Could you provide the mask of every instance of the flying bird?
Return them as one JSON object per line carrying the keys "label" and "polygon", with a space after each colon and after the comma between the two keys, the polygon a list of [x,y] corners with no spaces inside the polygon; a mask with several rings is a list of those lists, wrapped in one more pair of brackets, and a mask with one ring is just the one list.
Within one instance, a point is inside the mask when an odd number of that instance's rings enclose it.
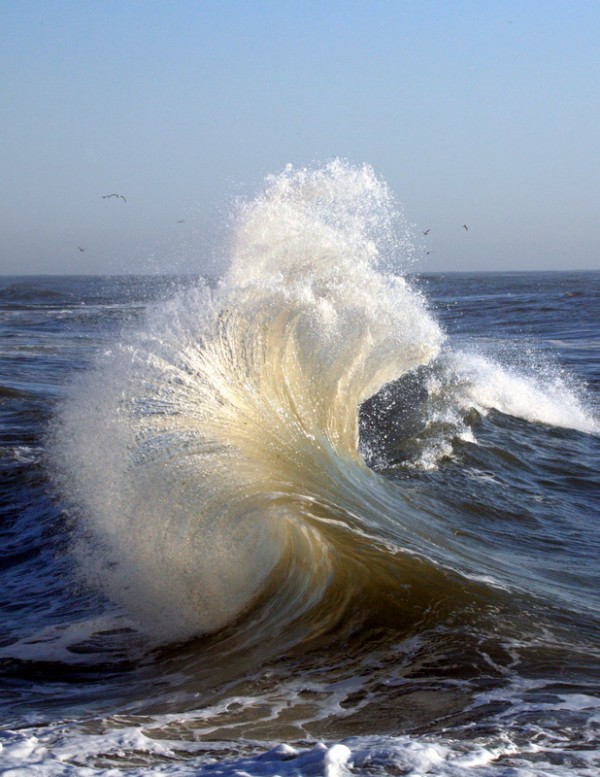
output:
{"label": "flying bird", "polygon": [[423,233],[424,235],[428,235],[428,234],[430,231],[430,229],[426,229],[428,230],[424,230]]}
{"label": "flying bird", "polygon": [[125,202],[126,202],[126,198],[122,195],[116,193],[112,193],[108,195],[102,195],[101,198],[110,198],[115,197],[120,198]]}
{"label": "flying bird", "polygon": [[79,251],[81,252],[85,251],[85,248],[80,246],[78,246]]}
{"label": "flying bird", "polygon": [[463,224],[463,228],[467,231],[468,231],[468,226],[465,224]]}
{"label": "flying bird", "polygon": [[186,221],[182,219],[183,220],[177,220],[176,223],[183,223]]}

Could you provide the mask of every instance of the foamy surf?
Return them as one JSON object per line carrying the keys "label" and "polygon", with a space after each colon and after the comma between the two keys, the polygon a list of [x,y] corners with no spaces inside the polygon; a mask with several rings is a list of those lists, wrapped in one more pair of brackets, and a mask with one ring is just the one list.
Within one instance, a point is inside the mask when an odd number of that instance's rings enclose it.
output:
{"label": "foamy surf", "polygon": [[[79,733],[67,724],[2,732],[0,744],[0,759],[10,774],[16,776],[50,777],[100,774],[122,777],[147,774],[180,777],[295,777],[302,774],[318,777],[346,777],[350,775],[380,775],[397,774],[439,777],[545,777],[595,777],[599,754],[585,735],[592,735],[593,725],[583,731],[566,756],[563,751],[564,742],[558,734],[532,725],[529,738],[517,732],[475,737],[472,741],[460,741],[450,736],[373,736],[353,737],[337,742],[289,745],[260,742],[239,743],[232,754],[231,743],[195,741],[191,738],[167,738],[161,730],[163,724],[160,719],[146,720],[144,728],[122,722],[99,733]],[[589,698],[586,712],[597,709],[597,699]],[[533,714],[536,705],[525,705]],[[575,705],[584,706],[586,702],[580,699]]]}
{"label": "foamy surf", "polygon": [[462,410],[476,409],[483,413],[491,409],[535,423],[597,434],[600,430],[598,421],[586,405],[581,389],[573,385],[573,379],[561,373],[559,369],[533,365],[528,369],[510,365],[502,365],[499,361],[474,352],[462,352],[450,353],[445,361],[450,376],[446,383],[457,385],[457,401]]}

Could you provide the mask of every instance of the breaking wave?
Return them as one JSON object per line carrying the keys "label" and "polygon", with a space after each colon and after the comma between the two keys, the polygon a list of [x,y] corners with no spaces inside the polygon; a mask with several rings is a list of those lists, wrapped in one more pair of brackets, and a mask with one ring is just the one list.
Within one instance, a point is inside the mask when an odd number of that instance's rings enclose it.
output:
{"label": "breaking wave", "polygon": [[396,416],[395,435],[415,440],[405,458],[414,467],[437,466],[455,436],[473,436],[465,414],[494,408],[532,421],[598,430],[576,395],[563,384],[561,401],[543,384],[507,371],[485,358],[451,353],[445,346],[445,336],[423,297],[399,274],[411,251],[410,232],[387,187],[370,169],[335,161],[320,169],[291,169],[268,179],[261,195],[239,208],[228,271],[215,289],[201,283],[149,311],[143,327],[124,336],[72,385],[53,434],[57,482],[73,514],[78,555],[86,578],[131,613],[144,630],[169,641],[217,631],[254,610],[253,639],[262,639],[295,622],[302,634],[327,629],[361,598],[365,611],[392,589],[396,616],[424,611],[437,590],[458,584],[456,545],[399,486],[377,473],[382,447],[374,444],[379,417],[388,407]]}

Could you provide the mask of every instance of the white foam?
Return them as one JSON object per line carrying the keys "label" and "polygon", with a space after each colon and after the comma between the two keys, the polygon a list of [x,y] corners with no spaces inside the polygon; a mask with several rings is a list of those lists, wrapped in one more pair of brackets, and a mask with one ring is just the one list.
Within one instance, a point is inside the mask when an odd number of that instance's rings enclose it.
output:
{"label": "white foam", "polygon": [[448,355],[447,365],[453,375],[464,408],[473,407],[484,413],[492,408],[504,413],[532,422],[563,428],[569,428],[588,433],[600,433],[600,424],[586,404],[581,391],[572,384],[572,380],[558,369],[548,366],[530,370],[504,365],[485,356],[472,352],[460,351]]}
{"label": "white foam", "polygon": [[[294,699],[293,685],[315,695],[328,689],[306,678],[288,678],[277,690],[275,703],[258,696],[231,696],[221,702],[189,711],[156,716],[63,722],[0,732],[0,769],[13,777],[54,777],[58,775],[103,775],[107,777],[216,777],[277,777],[339,777],[396,774],[442,777],[587,777],[596,777],[600,768],[600,749],[597,736],[600,700],[591,693],[560,690],[555,681],[524,678],[514,674],[505,685],[475,695],[471,708],[480,724],[479,729],[470,723],[427,735],[367,735],[329,741],[267,742],[230,738],[220,741],[224,715],[230,712],[244,720],[248,711],[269,708],[263,722],[274,723],[280,714],[284,720]],[[338,703],[356,690],[365,677],[355,677],[329,688],[334,698],[325,711],[327,720],[331,715],[356,713],[356,707],[346,708]]]}
{"label": "white foam", "polygon": [[295,777],[345,777],[349,775],[370,775],[401,774],[419,777],[430,775],[437,777],[510,777],[595,777],[600,767],[600,752],[588,748],[574,749],[562,760],[560,745],[541,741],[516,745],[506,733],[488,742],[459,740],[454,737],[364,736],[329,744],[318,742],[312,745],[292,746],[284,743],[269,747],[266,743],[252,742],[226,743],[151,738],[139,728],[128,726],[108,730],[101,734],[84,734],[63,725],[47,729],[0,732],[0,767],[8,777],[68,777],[100,775],[107,777],[140,777],[162,775],[166,777]]}

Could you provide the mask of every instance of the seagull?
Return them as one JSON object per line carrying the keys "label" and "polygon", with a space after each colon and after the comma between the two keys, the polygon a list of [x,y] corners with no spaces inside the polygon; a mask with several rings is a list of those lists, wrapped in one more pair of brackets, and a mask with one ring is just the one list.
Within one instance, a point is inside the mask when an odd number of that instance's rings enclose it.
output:
{"label": "seagull", "polygon": [[465,224],[463,224],[463,228],[467,231],[468,231],[468,226]]}
{"label": "seagull", "polygon": [[430,229],[428,229],[422,232],[424,233],[422,234],[427,235],[430,231]]}
{"label": "seagull", "polygon": [[108,195],[102,195],[101,198],[110,198],[115,197],[120,198],[125,202],[126,202],[126,198],[122,195],[116,193],[112,193]]}

